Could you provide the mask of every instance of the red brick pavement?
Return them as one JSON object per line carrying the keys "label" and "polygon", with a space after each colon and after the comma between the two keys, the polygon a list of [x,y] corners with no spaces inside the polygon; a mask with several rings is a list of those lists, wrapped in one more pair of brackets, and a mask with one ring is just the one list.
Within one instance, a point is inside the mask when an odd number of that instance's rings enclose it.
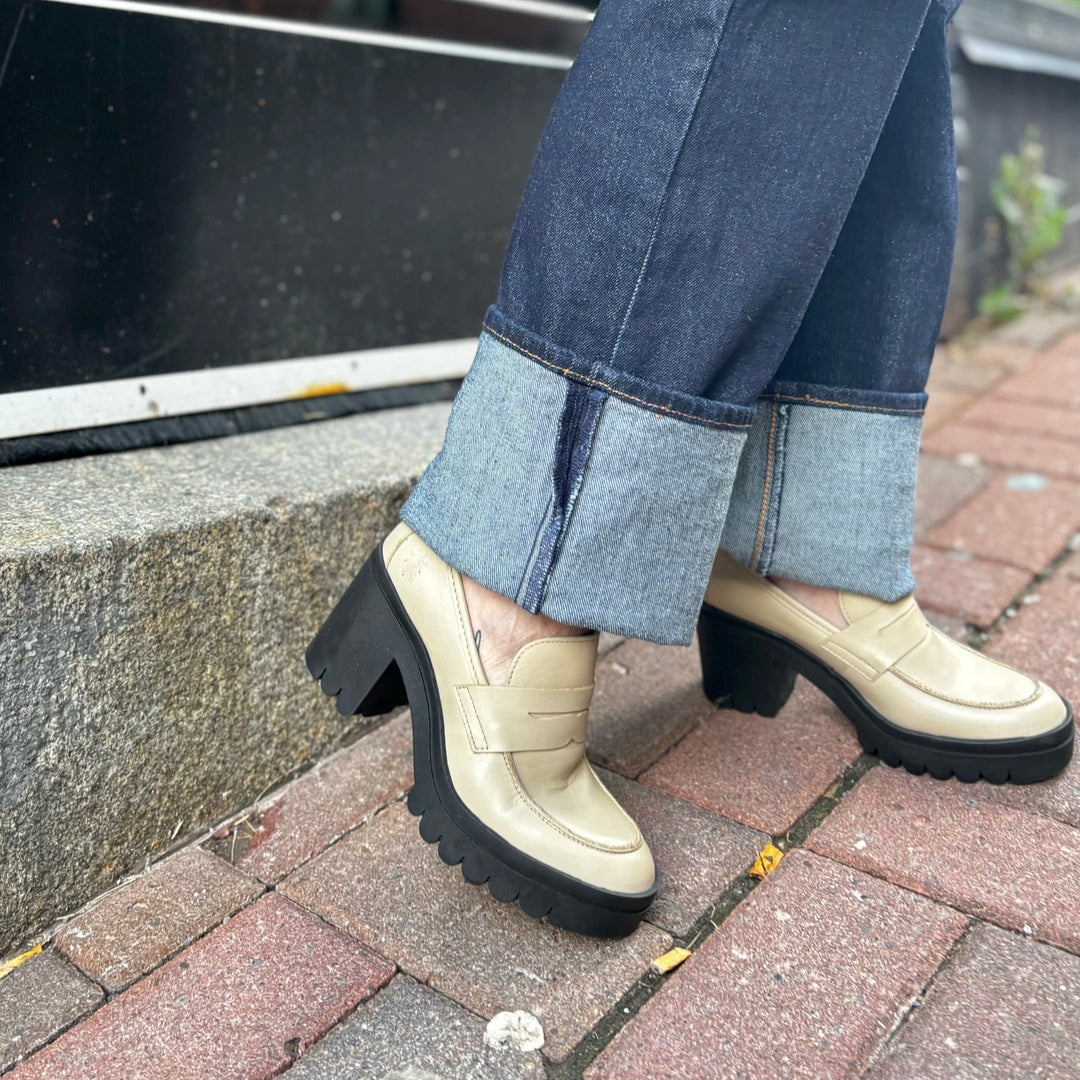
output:
{"label": "red brick pavement", "polygon": [[14,1070],[12,1080],[124,1080],[185,1077],[194,1080],[262,1080],[280,1073],[298,1055],[391,978],[394,966],[275,892],[257,902],[103,1007]]}
{"label": "red brick pavement", "polygon": [[[266,1077],[297,1067],[297,1075],[367,1076],[392,1046],[393,1070],[437,1066],[442,1080],[540,1075],[540,1056],[482,1047],[483,1024],[501,1009],[527,1009],[545,1028],[543,1054],[564,1080],[646,1076],[909,1080],[1077,1076],[1080,1043],[1080,763],[1048,783],[1023,787],[941,783],[878,766],[848,773],[861,754],[846,719],[805,682],[774,720],[715,709],[700,695],[696,653],[606,639],[594,710],[591,752],[652,841],[666,886],[646,923],[625,942],[595,942],[553,930],[469,887],[422,842],[400,799],[411,783],[408,720],[398,718],[240,817],[207,844],[163,862],[44,938],[44,950],[0,978],[0,1071],[18,1079]],[[1080,554],[1065,558],[1080,528],[1080,435],[1071,420],[1080,406],[1080,332],[1044,348],[1039,323],[1021,323],[966,356],[945,349],[935,365],[918,495],[917,595],[935,622],[1080,699]],[[769,835],[791,848],[774,874],[754,888],[745,871]],[[661,978],[646,969],[674,940],[695,950],[685,966]]]}
{"label": "red brick pavement", "polygon": [[1076,1080],[1080,1056],[1080,958],[983,924],[978,925],[937,977],[923,1004],[870,1074],[871,1080],[1018,1080],[1029,1077],[1044,1080]]}
{"label": "red brick pavement", "polygon": [[621,1032],[585,1075],[588,1080],[648,1080],[661,1076],[692,1080],[740,1080],[744,1077],[781,1080],[858,1077],[968,924],[962,914],[801,851],[788,856],[775,875],[749,897],[694,956]]}

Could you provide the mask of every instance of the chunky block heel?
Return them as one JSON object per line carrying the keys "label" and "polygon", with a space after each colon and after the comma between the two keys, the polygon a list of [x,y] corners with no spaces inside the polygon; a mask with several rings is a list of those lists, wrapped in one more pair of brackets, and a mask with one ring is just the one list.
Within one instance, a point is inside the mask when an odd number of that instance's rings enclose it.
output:
{"label": "chunky block heel", "polygon": [[325,622],[308,648],[305,657],[308,668],[327,696],[337,697],[337,709],[344,717],[358,714],[369,716],[380,715],[407,703],[406,691],[397,659],[410,646],[377,581],[373,564],[369,559]]}
{"label": "chunky block heel", "polygon": [[707,607],[702,609],[698,624],[698,636],[705,693],[713,702],[724,703],[741,712],[775,717],[793,691],[796,673],[786,662],[786,653],[762,635],[758,635]]}
{"label": "chunky block heel", "polygon": [[546,917],[552,925],[592,936],[613,937],[629,934],[637,927],[655,895],[659,882],[643,893],[613,893],[587,883],[529,857],[483,823],[458,796],[448,766],[440,698],[431,659],[386,570],[380,549],[375,550],[305,652],[308,669],[327,696],[337,696],[337,709],[343,715],[376,715],[408,703],[412,719],[414,784],[406,803],[411,813],[419,818],[422,839],[438,846],[439,857],[449,865],[460,865],[465,881],[487,887],[497,901],[518,903],[529,916]]}
{"label": "chunky block heel", "polygon": [[1067,765],[1072,755],[1074,733],[1071,707],[1065,702],[1065,717],[1057,727],[1027,738],[963,739],[928,734],[908,729],[882,716],[849,683],[809,651],[779,635],[704,604],[698,626],[705,692],[709,698],[743,711],[774,717],[790,695],[797,674],[805,677],[825,693],[853,723],[862,747],[890,766],[902,766],[914,774],[928,773],[939,780],[954,776],[967,783],[983,778],[992,783],[1029,783],[1053,777]]}

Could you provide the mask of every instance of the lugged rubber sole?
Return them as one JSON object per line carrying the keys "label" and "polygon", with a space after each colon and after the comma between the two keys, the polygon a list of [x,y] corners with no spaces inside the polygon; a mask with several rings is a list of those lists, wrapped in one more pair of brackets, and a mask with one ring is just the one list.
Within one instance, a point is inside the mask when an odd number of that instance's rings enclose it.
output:
{"label": "lugged rubber sole", "polygon": [[497,901],[515,902],[528,914],[574,932],[599,937],[622,937],[635,930],[659,889],[659,879],[651,890],[638,894],[612,893],[560,872],[524,854],[482,823],[456,795],[447,766],[442,712],[436,679],[426,648],[399,599],[377,548],[349,587],[306,651],[307,667],[327,696],[336,697],[340,714],[378,715],[408,703],[412,715],[414,786],[406,802],[411,813],[420,818],[419,831],[425,841],[438,845],[439,856],[448,866],[460,865],[466,882],[486,886]]}
{"label": "lugged rubber sole", "polygon": [[902,766],[916,775],[928,772],[938,780],[955,776],[967,783],[983,778],[992,783],[1031,783],[1051,778],[1068,765],[1073,751],[1074,729],[1071,706],[1066,702],[1066,718],[1056,729],[1028,738],[993,740],[966,740],[928,735],[899,726],[882,716],[847,682],[817,658],[790,640],[705,604],[697,623],[705,693],[714,702],[725,700],[738,711],[775,717],[792,692],[796,675],[801,674],[823,691],[853,723],[862,747],[890,766]]}

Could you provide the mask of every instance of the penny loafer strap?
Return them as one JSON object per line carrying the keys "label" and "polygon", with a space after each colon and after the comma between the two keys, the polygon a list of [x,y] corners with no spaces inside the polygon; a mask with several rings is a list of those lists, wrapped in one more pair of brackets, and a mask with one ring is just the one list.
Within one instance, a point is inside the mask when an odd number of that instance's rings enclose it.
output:
{"label": "penny loafer strap", "polygon": [[870,679],[875,680],[892,667],[925,639],[930,630],[925,619],[914,600],[909,599],[898,611],[896,604],[886,604],[827,638],[821,647]]}
{"label": "penny loafer strap", "polygon": [[588,713],[593,690],[592,686],[561,689],[544,689],[525,687],[477,685],[455,686],[455,691],[465,719],[473,749],[478,752],[507,753],[535,750],[554,750],[575,742],[584,743]]}

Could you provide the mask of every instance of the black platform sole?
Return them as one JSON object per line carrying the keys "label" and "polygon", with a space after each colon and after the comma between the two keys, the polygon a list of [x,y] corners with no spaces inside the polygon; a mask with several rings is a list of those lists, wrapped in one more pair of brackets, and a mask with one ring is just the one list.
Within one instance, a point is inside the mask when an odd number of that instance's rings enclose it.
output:
{"label": "black platform sole", "polygon": [[426,648],[398,598],[382,560],[381,549],[375,550],[305,652],[308,669],[328,696],[336,696],[340,714],[379,715],[406,703],[411,709],[415,784],[408,798],[408,809],[421,819],[419,829],[425,841],[438,844],[439,857],[448,865],[460,865],[466,882],[487,885],[493,897],[502,902],[517,902],[526,913],[573,932],[599,937],[622,937],[634,931],[656,894],[659,885],[641,895],[608,892],[560,872],[524,854],[488,828],[465,806],[454,790],[447,764],[438,687]]}
{"label": "black platform sole", "polygon": [[820,660],[796,644],[765,629],[704,604],[698,624],[705,694],[714,701],[725,701],[738,711],[774,717],[791,694],[797,673],[803,675],[824,692],[853,723],[862,747],[890,766],[901,765],[914,774],[929,773],[940,780],[954,776],[967,783],[983,778],[993,783],[1030,783],[1048,779],[1064,769],[1072,757],[1074,734],[1071,706],[1066,702],[1067,717],[1056,729],[1028,738],[993,740],[966,740],[926,735],[898,726],[876,712],[854,688]]}

